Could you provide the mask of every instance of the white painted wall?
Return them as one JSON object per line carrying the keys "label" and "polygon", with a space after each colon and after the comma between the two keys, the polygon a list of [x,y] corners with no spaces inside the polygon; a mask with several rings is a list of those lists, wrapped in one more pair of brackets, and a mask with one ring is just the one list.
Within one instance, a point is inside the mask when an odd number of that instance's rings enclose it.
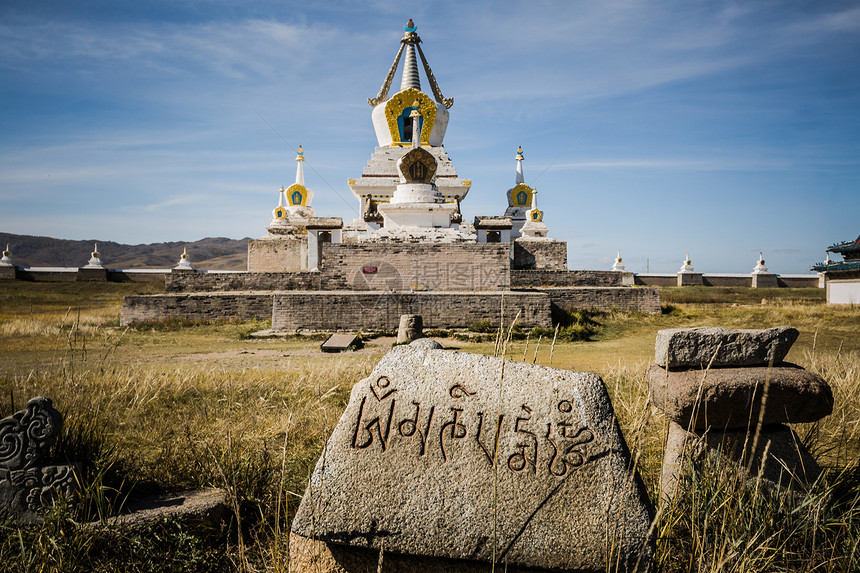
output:
{"label": "white painted wall", "polygon": [[860,305],[860,280],[856,281],[827,281],[827,302],[833,304],[856,304]]}

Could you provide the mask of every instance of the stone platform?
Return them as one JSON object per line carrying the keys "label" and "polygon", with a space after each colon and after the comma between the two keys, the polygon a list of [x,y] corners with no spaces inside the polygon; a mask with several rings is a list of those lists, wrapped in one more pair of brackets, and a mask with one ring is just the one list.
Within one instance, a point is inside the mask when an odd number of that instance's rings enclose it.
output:
{"label": "stone platform", "polygon": [[463,328],[474,322],[487,319],[497,321],[504,301],[504,320],[509,323],[520,310],[520,324],[526,328],[535,326],[550,327],[553,308],[570,308],[655,313],[660,312],[659,289],[622,287],[572,287],[524,290],[429,292],[281,290],[263,291],[191,292],[144,296],[126,296],[123,301],[121,324],[125,326],[148,321],[181,318],[193,320],[247,320],[272,317],[273,330],[292,331],[299,329],[321,330],[396,329],[401,314],[418,314],[424,316],[424,326],[428,328]]}

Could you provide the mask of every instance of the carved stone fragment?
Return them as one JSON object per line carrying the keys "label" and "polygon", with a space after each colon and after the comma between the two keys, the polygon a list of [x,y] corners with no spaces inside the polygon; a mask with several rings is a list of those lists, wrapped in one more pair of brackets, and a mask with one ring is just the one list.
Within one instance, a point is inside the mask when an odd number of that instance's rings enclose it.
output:
{"label": "carved stone fragment", "polygon": [[308,556],[325,554],[323,571],[365,571],[368,557],[383,552],[402,565],[383,571],[452,571],[488,569],[493,559],[501,567],[561,571],[604,571],[607,563],[618,564],[617,571],[646,567],[653,547],[648,533],[654,511],[638,475],[634,470],[603,382],[594,374],[558,370],[478,355],[406,345],[393,348],[367,378],[354,385],[350,401],[319,459],[291,529],[291,569],[314,570]]}
{"label": "carved stone fragment", "polygon": [[668,329],[658,331],[655,344],[655,362],[662,367],[704,367],[710,364],[714,367],[733,366],[753,366],[766,365],[772,360],[772,364],[779,364],[784,359],[798,335],[797,329],[783,326],[759,330],[750,329],[732,330],[723,328],[707,327],[680,329]]}
{"label": "carved stone fragment", "polygon": [[53,408],[50,398],[36,397],[27,402],[26,408],[0,421],[0,516],[14,518],[25,522],[38,520],[38,512],[48,506],[57,494],[71,496],[74,492],[76,482],[75,475],[76,465],[45,465],[50,447],[55,443],[62,426],[62,415]]}

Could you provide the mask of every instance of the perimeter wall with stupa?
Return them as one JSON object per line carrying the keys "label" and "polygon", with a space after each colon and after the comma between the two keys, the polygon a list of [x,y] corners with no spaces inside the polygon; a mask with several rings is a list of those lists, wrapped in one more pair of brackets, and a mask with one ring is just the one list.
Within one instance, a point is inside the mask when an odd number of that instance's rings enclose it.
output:
{"label": "perimeter wall with stupa", "polygon": [[[568,270],[567,243],[553,239],[538,203],[538,191],[525,181],[523,148],[516,150],[513,186],[499,194],[499,212],[465,221],[461,209],[473,182],[460,177],[443,144],[454,100],[443,95],[426,58],[415,25],[409,20],[392,65],[375,97],[367,99],[377,143],[360,175],[347,181],[361,215],[351,221],[317,214],[313,206],[314,193],[304,182],[305,150],[297,149],[295,183],[281,188],[264,235],[249,242],[246,272],[199,272],[185,252],[174,269],[139,271],[106,269],[96,247],[87,266],[77,269],[19,269],[13,265],[7,249],[0,264],[0,278],[35,280],[165,280],[165,295],[125,297],[121,320],[124,325],[170,318],[209,320],[271,318],[274,330],[343,330],[396,328],[401,314],[421,314],[427,328],[465,327],[480,320],[511,322],[517,314],[522,326],[549,326],[560,309],[618,310],[645,313],[660,313],[659,286],[818,286],[818,276],[780,276],[768,272],[761,257],[751,275],[710,275],[696,272],[687,256],[678,274],[635,274],[626,270],[619,253],[612,270]],[[399,90],[392,87],[397,71],[402,69]],[[421,70],[430,89],[421,89]]]}
{"label": "perimeter wall with stupa", "polygon": [[[567,270],[567,244],[551,237],[538,202],[537,190],[525,183],[522,148],[517,149],[514,185],[505,192],[507,205],[497,214],[464,220],[461,209],[472,182],[460,177],[443,144],[454,99],[443,96],[423,51],[415,24],[408,22],[393,63],[376,97],[368,98],[377,144],[360,176],[347,181],[361,216],[345,223],[340,217],[318,216],[312,204],[314,193],[304,182],[305,151],[298,148],[295,183],[281,190],[265,235],[248,243],[248,272],[222,275],[189,271],[171,273],[166,279],[166,295],[126,298],[122,313],[122,324],[180,316],[190,318],[272,316],[273,330],[395,328],[401,314],[420,314],[429,328],[465,327],[478,320],[497,319],[509,321],[518,315],[522,326],[551,326],[554,311],[570,307],[655,313],[660,311],[659,290],[652,288],[631,288],[630,275],[614,272],[574,274]],[[402,66],[400,88],[395,92],[391,85]],[[430,90],[422,90],[420,69]]]}

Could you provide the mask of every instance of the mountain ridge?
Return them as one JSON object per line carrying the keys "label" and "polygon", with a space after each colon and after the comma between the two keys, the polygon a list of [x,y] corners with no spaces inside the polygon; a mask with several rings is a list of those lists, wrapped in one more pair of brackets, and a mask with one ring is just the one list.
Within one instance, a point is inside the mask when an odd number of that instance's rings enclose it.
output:
{"label": "mountain ridge", "polygon": [[8,243],[14,264],[20,267],[84,267],[89,260],[94,245],[97,241],[102,264],[109,269],[136,269],[171,268],[177,265],[184,248],[187,248],[192,265],[201,270],[247,270],[247,245],[249,238],[233,239],[222,237],[210,237],[190,242],[176,241],[131,245],[105,240],[73,240],[31,235],[22,235],[0,232],[0,247],[4,248]]}

